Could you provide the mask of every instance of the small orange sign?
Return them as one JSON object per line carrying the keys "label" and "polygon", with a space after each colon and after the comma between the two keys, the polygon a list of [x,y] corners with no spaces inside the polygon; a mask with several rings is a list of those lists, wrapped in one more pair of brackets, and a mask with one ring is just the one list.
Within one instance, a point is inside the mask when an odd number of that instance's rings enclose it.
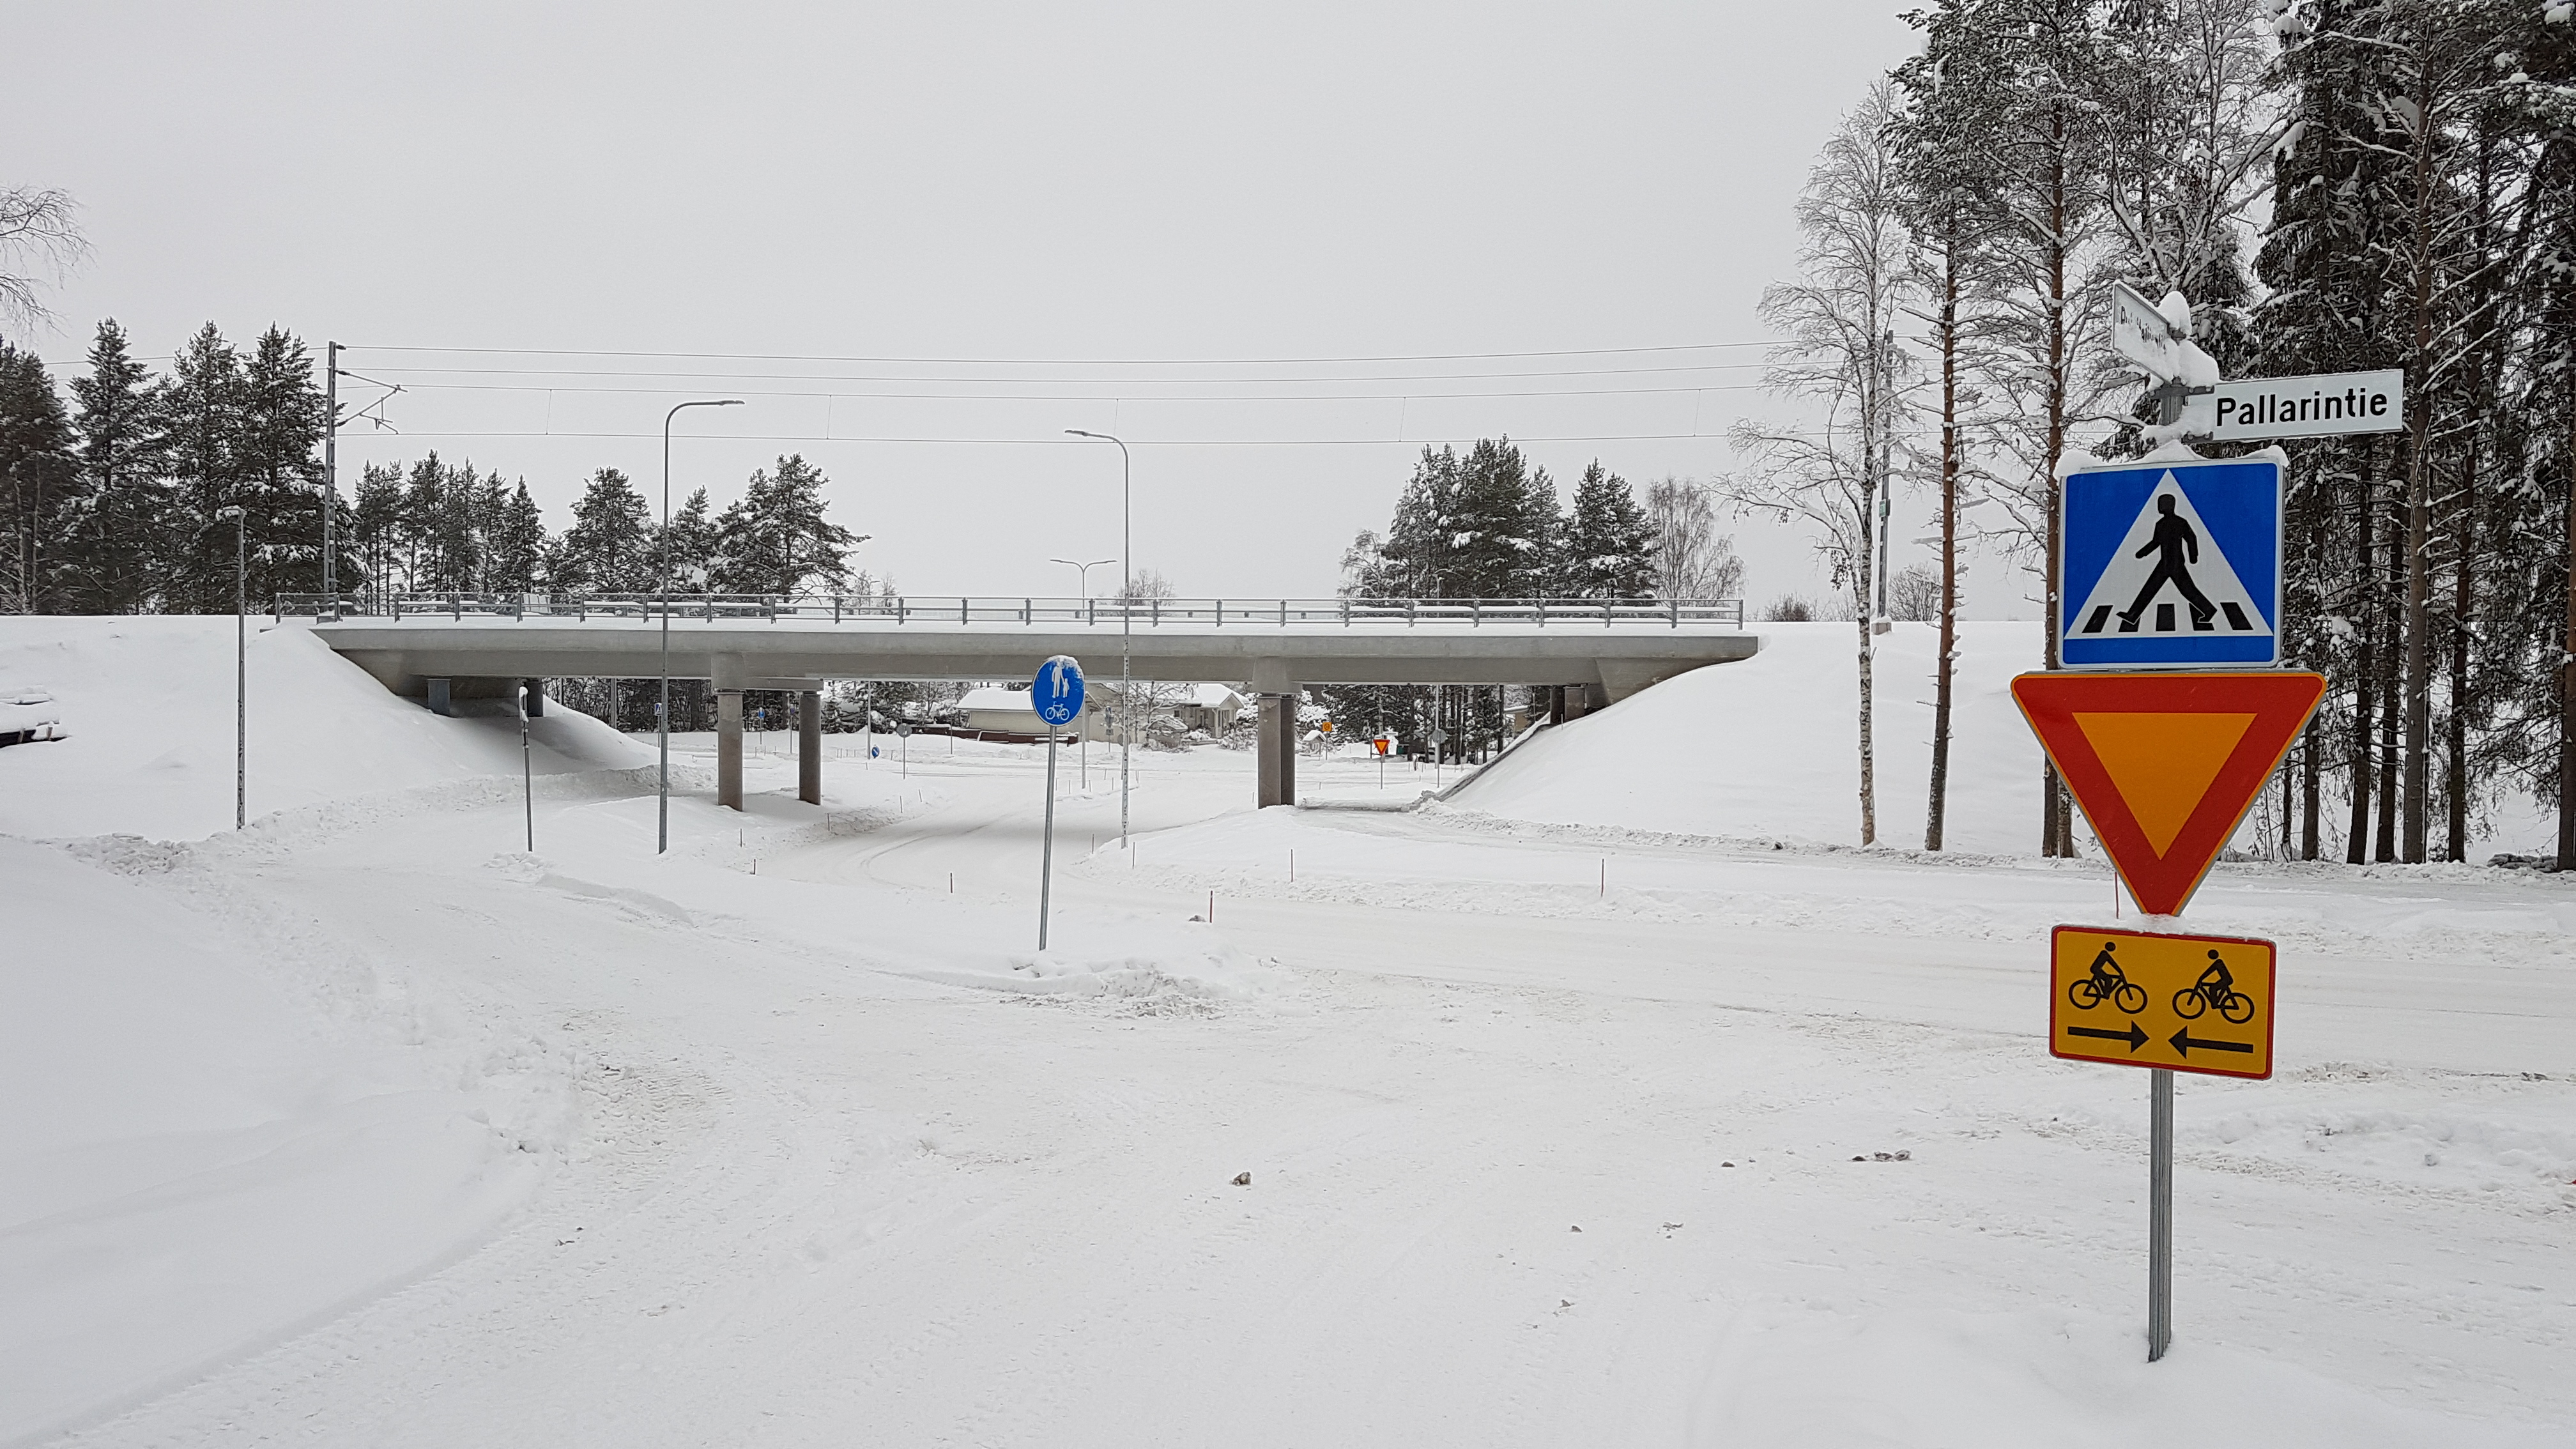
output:
{"label": "small orange sign", "polygon": [[2271,1076],[2276,955],[2272,941],[2249,938],[2151,934],[2124,930],[2061,925],[2053,931],[2050,1012],[2050,1050],[2057,1057],[2262,1080]]}

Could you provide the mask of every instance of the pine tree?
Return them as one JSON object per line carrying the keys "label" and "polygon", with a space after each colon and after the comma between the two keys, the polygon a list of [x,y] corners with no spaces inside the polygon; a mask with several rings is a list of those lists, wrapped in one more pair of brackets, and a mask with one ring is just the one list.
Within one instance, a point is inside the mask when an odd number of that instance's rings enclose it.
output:
{"label": "pine tree", "polygon": [[[258,543],[251,557],[250,597],[264,598],[279,592],[318,592],[321,586],[322,482],[319,447],[327,425],[324,397],[304,344],[272,324],[242,365],[234,462]],[[342,520],[334,519],[335,542],[346,534]]]}
{"label": "pine tree", "polygon": [[778,458],[775,471],[755,471],[745,496],[724,510],[717,523],[711,587],[718,592],[791,595],[819,585],[836,590],[848,584],[847,554],[855,540],[850,531],[827,520],[822,488],[828,480],[799,454]]}
{"label": "pine tree", "polygon": [[160,385],[131,355],[126,333],[110,318],[99,325],[87,358],[88,372],[68,385],[78,407],[73,422],[78,440],[77,510],[64,545],[69,605],[75,612],[106,614],[139,612],[160,602],[165,584],[173,501],[167,478],[168,454]]}
{"label": "pine tree", "polygon": [[561,538],[554,567],[555,587],[566,593],[612,593],[648,591],[654,585],[657,565],[652,548],[653,522],[646,500],[632,487],[626,475],[614,468],[599,469],[581,497],[573,504],[573,525]]}
{"label": "pine tree", "polygon": [[358,552],[359,568],[353,576],[364,581],[363,607],[373,613],[390,613],[394,595],[414,587],[404,563],[408,542],[402,467],[391,464],[369,464],[364,468],[355,498],[352,520],[353,543]]}
{"label": "pine tree", "polygon": [[[216,527],[221,510],[238,505],[248,512],[259,500],[248,496],[239,468],[243,413],[243,378],[238,354],[210,321],[174,356],[168,386],[161,391],[161,425],[168,443],[167,463],[173,487],[168,519],[167,596],[171,608],[191,613],[230,613],[235,604],[235,541],[231,527]],[[242,520],[252,547],[264,546],[268,537],[255,514]]]}
{"label": "pine tree", "polygon": [[1577,485],[1571,510],[1560,536],[1557,581],[1552,593],[1576,599],[1646,599],[1655,593],[1656,562],[1653,531],[1624,479],[1607,472],[1597,460],[1588,465]]}
{"label": "pine tree", "polygon": [[548,556],[548,537],[541,513],[522,478],[504,498],[486,542],[487,588],[506,593],[533,593],[545,588],[545,562]]}
{"label": "pine tree", "polygon": [[77,474],[72,426],[48,371],[38,357],[0,342],[0,506],[6,506],[9,554],[0,577],[0,608],[28,614],[62,612],[66,564],[62,554]]}
{"label": "pine tree", "polygon": [[707,491],[702,487],[692,492],[667,527],[656,530],[655,544],[663,587],[673,593],[713,591],[711,582],[718,549],[717,528],[711,519]]}
{"label": "pine tree", "polygon": [[1459,463],[1442,589],[1453,598],[1534,598],[1546,595],[1554,561],[1554,537],[1560,520],[1553,485],[1544,469],[1529,465],[1521,451],[1505,439],[1480,439]]}

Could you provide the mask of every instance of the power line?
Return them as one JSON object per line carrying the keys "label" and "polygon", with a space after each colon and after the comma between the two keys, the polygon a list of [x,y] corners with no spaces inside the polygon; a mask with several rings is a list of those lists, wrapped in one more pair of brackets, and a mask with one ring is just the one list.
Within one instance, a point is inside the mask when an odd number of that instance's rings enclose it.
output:
{"label": "power line", "polygon": [[[1068,446],[1057,436],[1025,438],[901,437],[812,434],[699,434],[691,435],[692,442],[724,441],[999,446]],[[1282,447],[1327,446],[1422,447],[1457,443],[1458,438],[1338,438],[1149,440],[1129,438],[1132,447]],[[500,431],[472,432],[425,430],[404,433],[404,439],[489,439],[658,440],[659,431],[612,432]],[[1520,443],[1560,443],[1654,441],[1722,441],[1722,436],[1696,432],[1656,434],[1515,436],[1510,440]]]}
{"label": "power line", "polygon": [[1233,386],[1319,384],[1345,382],[1382,382],[1387,383],[1651,375],[1759,368],[1761,363],[1704,363],[1656,366],[1480,372],[1225,378],[1205,377],[1145,378],[1093,378],[1062,376],[932,377],[901,375],[732,372],[720,371],[637,371],[589,368],[453,367],[384,366],[380,369],[412,376],[601,377],[717,381],[751,380],[819,382],[1170,387],[1186,385]]}
{"label": "power line", "polygon": [[[1455,392],[1212,395],[1024,393],[827,392],[732,389],[755,397],[866,400],[938,400],[1003,402],[1262,403],[1342,401],[1423,401],[1505,398],[1687,395],[1711,391],[1762,390],[1758,384],[1712,384],[1698,387],[1684,386]],[[698,392],[704,388],[657,388],[539,384],[415,383],[405,386],[407,393],[439,390],[624,395],[677,395]]]}
{"label": "power line", "polygon": [[1775,346],[1775,341],[1761,340],[1632,347],[1505,352],[1290,358],[994,358],[849,356],[630,350],[408,346],[377,344],[345,344],[371,351],[480,355],[702,359],[737,361],[816,362],[892,365],[1163,366],[1277,366],[1406,362],[1502,360],[1534,358],[1625,355]]}

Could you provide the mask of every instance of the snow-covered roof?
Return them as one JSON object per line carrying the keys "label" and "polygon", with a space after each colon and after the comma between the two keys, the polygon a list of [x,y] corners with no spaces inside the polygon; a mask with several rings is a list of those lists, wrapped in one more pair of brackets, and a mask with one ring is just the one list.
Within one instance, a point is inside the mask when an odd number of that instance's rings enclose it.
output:
{"label": "snow-covered roof", "polygon": [[1220,684],[1200,683],[1189,687],[1193,694],[1183,702],[1192,706],[1207,709],[1243,709],[1248,703],[1237,691]]}
{"label": "snow-covered roof", "polygon": [[981,686],[968,691],[957,701],[960,708],[968,710],[1002,711],[1006,710],[1025,711],[1034,714],[1035,707],[1028,691],[1016,690],[1001,686]]}

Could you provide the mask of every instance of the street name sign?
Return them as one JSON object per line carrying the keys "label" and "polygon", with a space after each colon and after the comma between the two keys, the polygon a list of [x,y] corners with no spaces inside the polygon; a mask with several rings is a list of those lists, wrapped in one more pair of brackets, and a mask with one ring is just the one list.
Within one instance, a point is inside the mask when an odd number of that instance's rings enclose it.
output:
{"label": "street name sign", "polygon": [[1032,686],[1032,707],[1043,722],[1051,726],[1060,727],[1071,722],[1081,711],[1085,696],[1085,681],[1078,662],[1069,656],[1058,655],[1050,658],[1039,667]]}
{"label": "street name sign", "polygon": [[2115,351],[2161,383],[2180,377],[2182,335],[2152,300],[2126,283],[2115,283],[2112,290],[2111,340]]}
{"label": "street name sign", "polygon": [[2207,395],[2189,399],[2184,420],[2192,434],[2217,442],[2403,431],[2404,427],[2404,370],[2385,370],[2223,382]]}
{"label": "street name sign", "polygon": [[2057,1057],[2234,1077],[2266,1079],[2272,1072],[2276,954],[2272,941],[2249,938],[2158,934],[2061,924],[2051,934],[2050,1050]]}
{"label": "street name sign", "polygon": [[2309,672],[2263,671],[2219,673],[2033,673],[2015,678],[2011,693],[2142,911],[2154,915],[2178,915],[2323,697],[2325,678]]}
{"label": "street name sign", "polygon": [[2122,462],[2072,470],[2062,487],[2061,660],[2070,667],[2183,668],[2212,665],[2263,666],[2278,662],[2281,610],[2282,468],[2273,458]]}

